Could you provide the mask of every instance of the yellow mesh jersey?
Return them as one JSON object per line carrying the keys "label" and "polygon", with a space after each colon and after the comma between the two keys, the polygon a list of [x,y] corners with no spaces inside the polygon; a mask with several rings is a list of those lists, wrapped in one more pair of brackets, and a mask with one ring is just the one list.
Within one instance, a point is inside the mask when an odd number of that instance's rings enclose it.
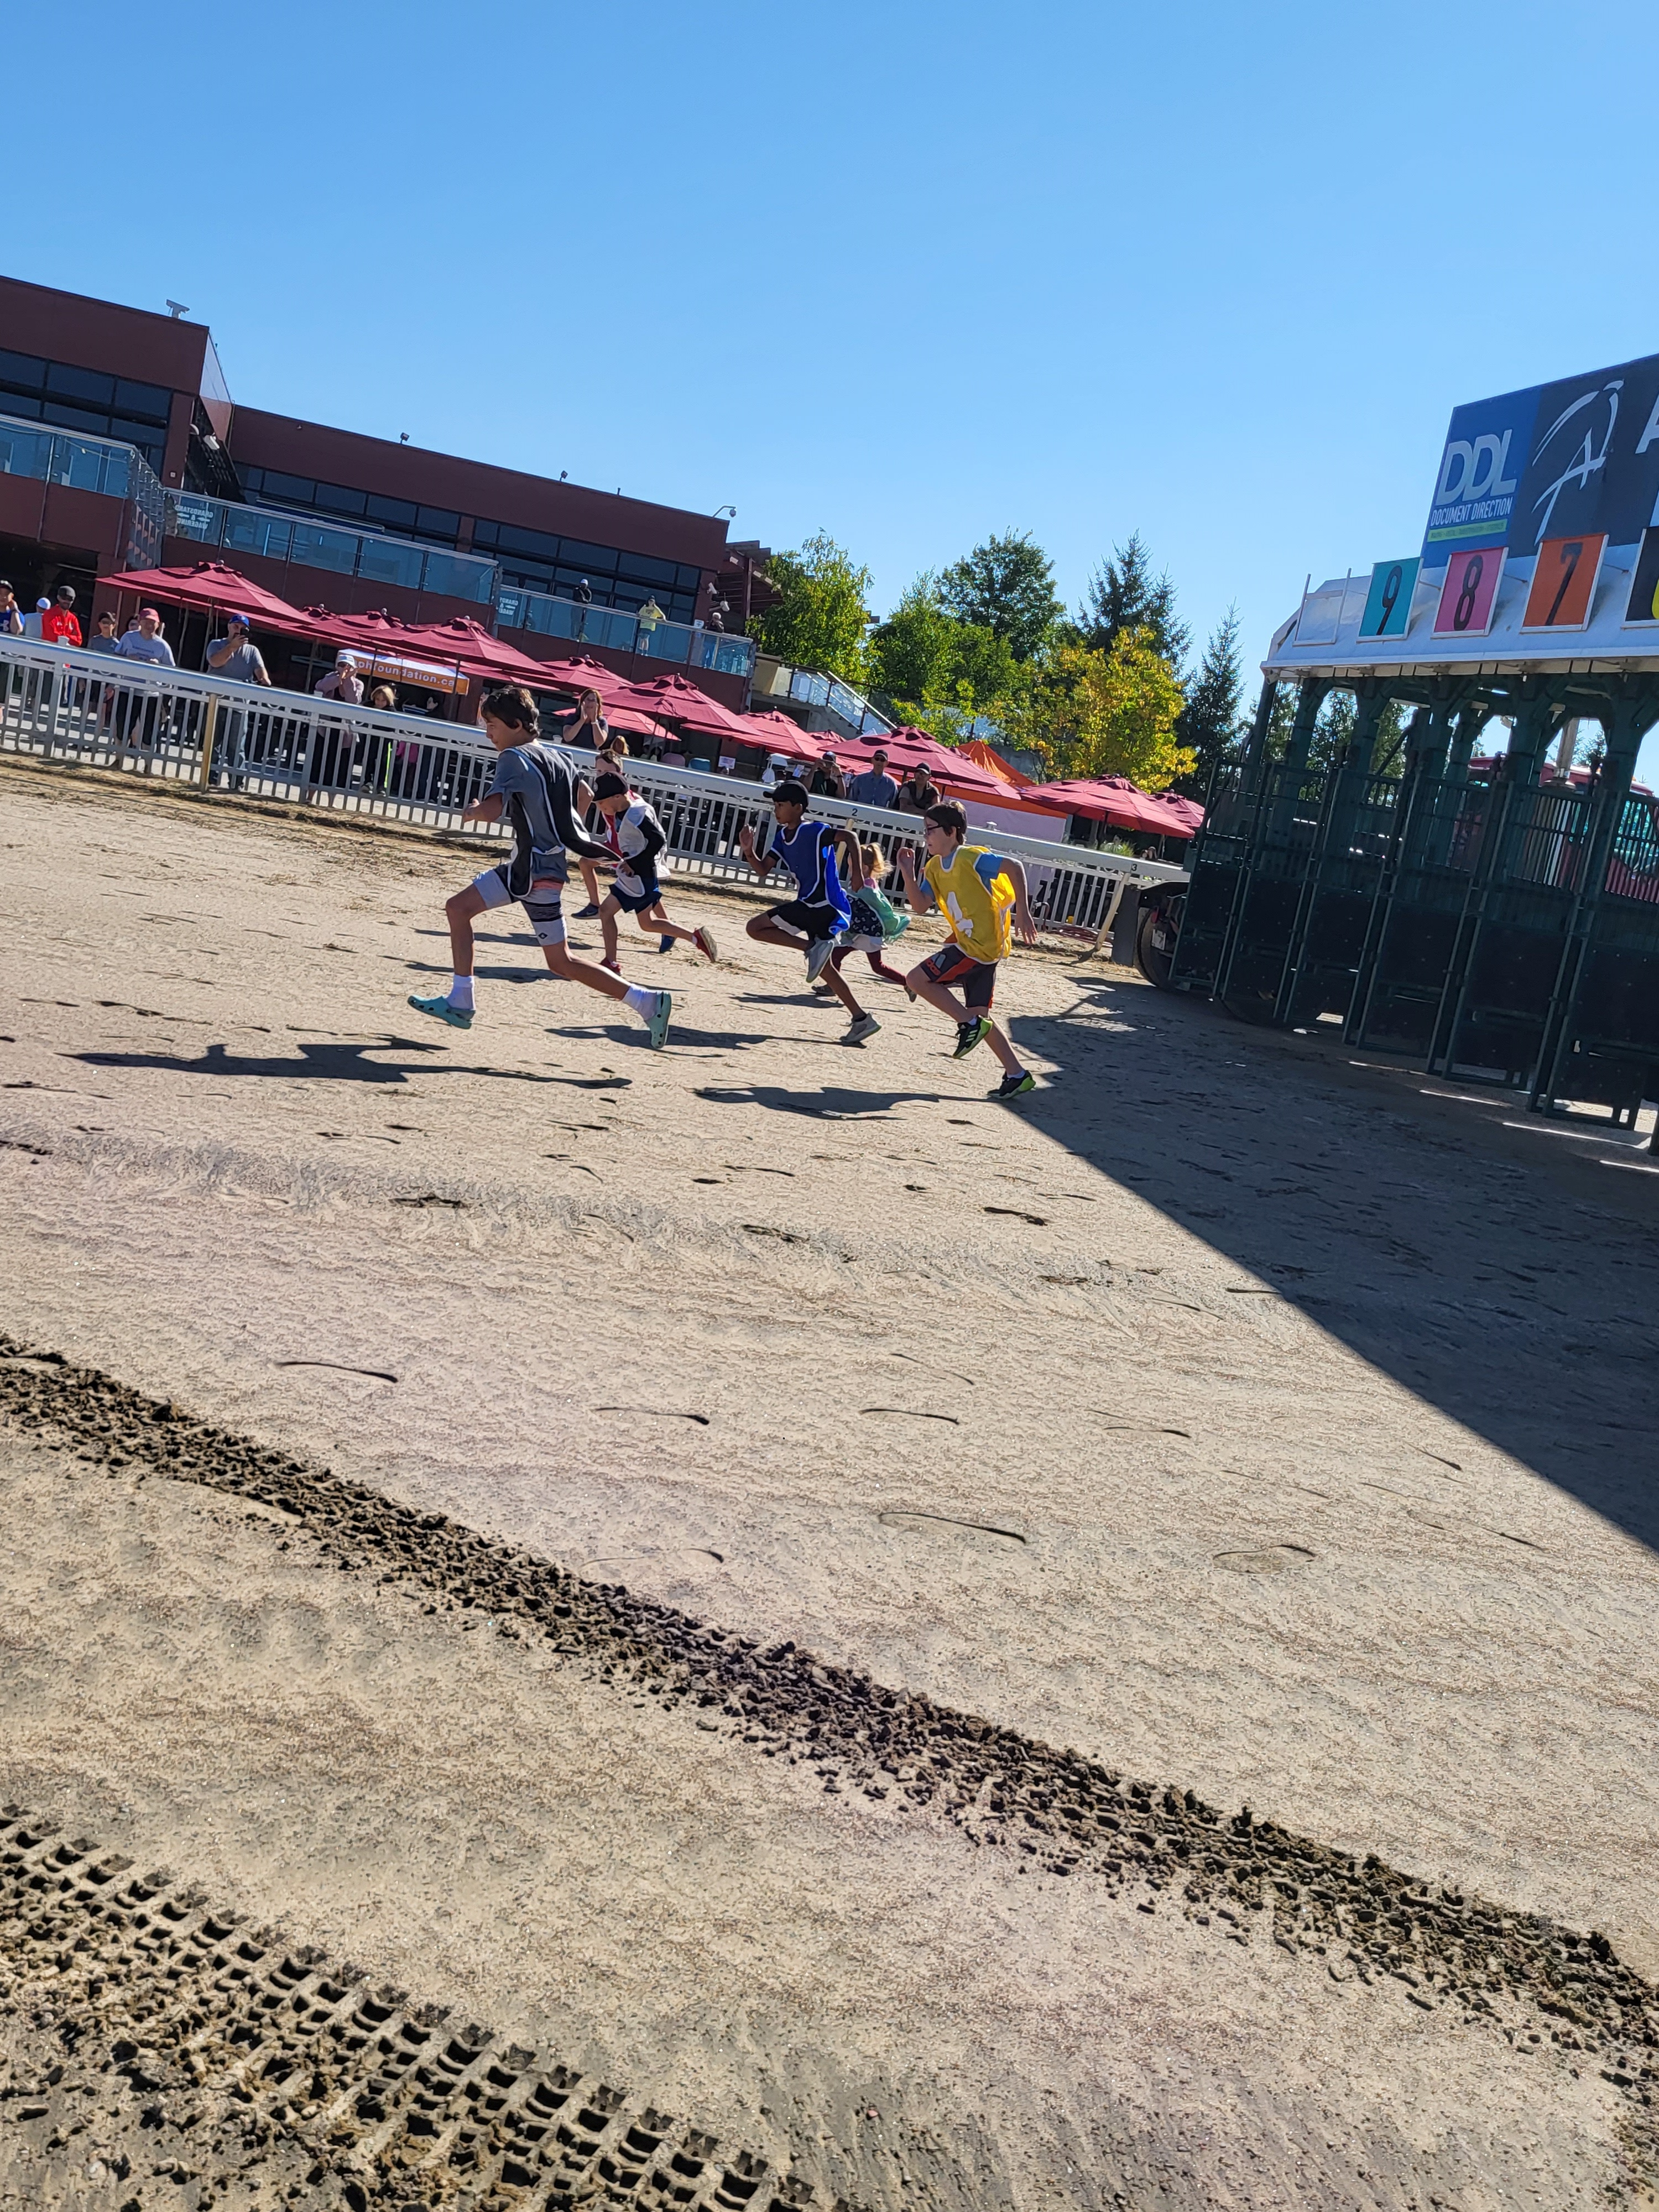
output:
{"label": "yellow mesh jersey", "polygon": [[[995,854],[963,843],[946,862],[930,856],[922,873],[960,948],[975,960],[989,963],[1006,958],[1012,948],[1012,915],[1015,896],[1013,886]],[[988,884],[978,866],[982,861],[996,862],[996,872]]]}

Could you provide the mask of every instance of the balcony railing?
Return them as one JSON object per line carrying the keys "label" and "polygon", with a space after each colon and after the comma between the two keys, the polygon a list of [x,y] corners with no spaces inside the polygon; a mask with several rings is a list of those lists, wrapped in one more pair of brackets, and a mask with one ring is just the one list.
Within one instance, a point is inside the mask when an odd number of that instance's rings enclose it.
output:
{"label": "balcony railing", "polygon": [[492,602],[499,572],[494,562],[385,535],[330,527],[313,518],[170,490],[165,494],[167,533],[234,554],[251,555],[486,606]]}
{"label": "balcony railing", "polygon": [[0,472],[96,493],[128,503],[123,564],[130,568],[152,566],[159,557],[163,525],[163,489],[142,454],[128,443],[49,428],[16,418],[0,416]]}
{"label": "balcony railing", "polygon": [[520,629],[682,665],[743,676],[750,673],[756,649],[751,640],[702,627],[646,618],[624,611],[579,604],[554,595],[503,587],[496,596],[500,628]]}

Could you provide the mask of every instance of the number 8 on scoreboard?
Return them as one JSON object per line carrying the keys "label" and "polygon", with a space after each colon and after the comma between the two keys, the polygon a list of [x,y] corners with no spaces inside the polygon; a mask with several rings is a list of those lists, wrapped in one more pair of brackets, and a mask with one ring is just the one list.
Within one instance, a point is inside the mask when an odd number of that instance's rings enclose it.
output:
{"label": "number 8 on scoreboard", "polygon": [[1501,547],[1455,553],[1450,556],[1432,627],[1433,636],[1449,638],[1485,636],[1490,629],[1505,556]]}

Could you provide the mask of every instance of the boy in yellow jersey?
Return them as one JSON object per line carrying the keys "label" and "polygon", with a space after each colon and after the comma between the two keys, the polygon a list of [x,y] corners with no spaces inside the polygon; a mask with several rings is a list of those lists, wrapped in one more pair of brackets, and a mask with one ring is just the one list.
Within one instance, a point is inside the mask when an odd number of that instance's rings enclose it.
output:
{"label": "boy in yellow jersey", "polygon": [[[923,821],[928,856],[919,883],[909,848],[900,850],[898,862],[907,896],[918,912],[937,907],[951,925],[953,942],[913,969],[904,979],[908,993],[951,1016],[958,1026],[954,1056],[960,1058],[987,1040],[1005,1073],[992,1097],[1007,1100],[1035,1088],[1034,1078],[1021,1064],[1006,1033],[990,1016],[997,963],[1010,952],[1014,927],[1025,943],[1036,943],[1036,931],[1028,906],[1025,874],[1021,861],[986,848],[965,845],[966,817],[961,806],[947,801],[928,807]],[[961,1000],[950,986],[961,987]]]}

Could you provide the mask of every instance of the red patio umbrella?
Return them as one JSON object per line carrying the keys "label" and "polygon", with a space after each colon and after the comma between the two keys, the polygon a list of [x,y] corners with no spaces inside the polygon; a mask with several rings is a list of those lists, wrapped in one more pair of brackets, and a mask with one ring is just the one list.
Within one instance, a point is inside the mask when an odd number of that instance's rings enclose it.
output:
{"label": "red patio umbrella", "polygon": [[821,735],[807,732],[791,717],[775,709],[741,717],[750,734],[745,741],[795,761],[813,764],[821,759],[828,740]]}
{"label": "red patio umbrella", "polygon": [[205,562],[189,567],[124,572],[100,577],[97,581],[120,592],[135,594],[142,600],[156,600],[198,609],[242,614],[266,627],[306,636],[312,635],[312,624],[307,615],[222,562]]}
{"label": "red patio umbrella", "polygon": [[681,676],[672,675],[628,685],[616,694],[618,703],[700,735],[732,738],[748,743],[747,718],[733,712]]}
{"label": "red patio umbrella", "polygon": [[1024,800],[1028,794],[1013,791],[1008,784],[988,772],[960,750],[947,746],[927,732],[904,726],[884,737],[872,736],[853,740],[823,740],[827,748],[832,745],[839,762],[859,774],[872,764],[876,750],[886,753],[890,769],[898,778],[919,763],[947,795],[981,801]]}
{"label": "red patio umbrella", "polygon": [[1072,779],[1032,787],[1020,794],[1025,801],[1139,834],[1190,837],[1194,830],[1174,806],[1139,790],[1126,777]]}

